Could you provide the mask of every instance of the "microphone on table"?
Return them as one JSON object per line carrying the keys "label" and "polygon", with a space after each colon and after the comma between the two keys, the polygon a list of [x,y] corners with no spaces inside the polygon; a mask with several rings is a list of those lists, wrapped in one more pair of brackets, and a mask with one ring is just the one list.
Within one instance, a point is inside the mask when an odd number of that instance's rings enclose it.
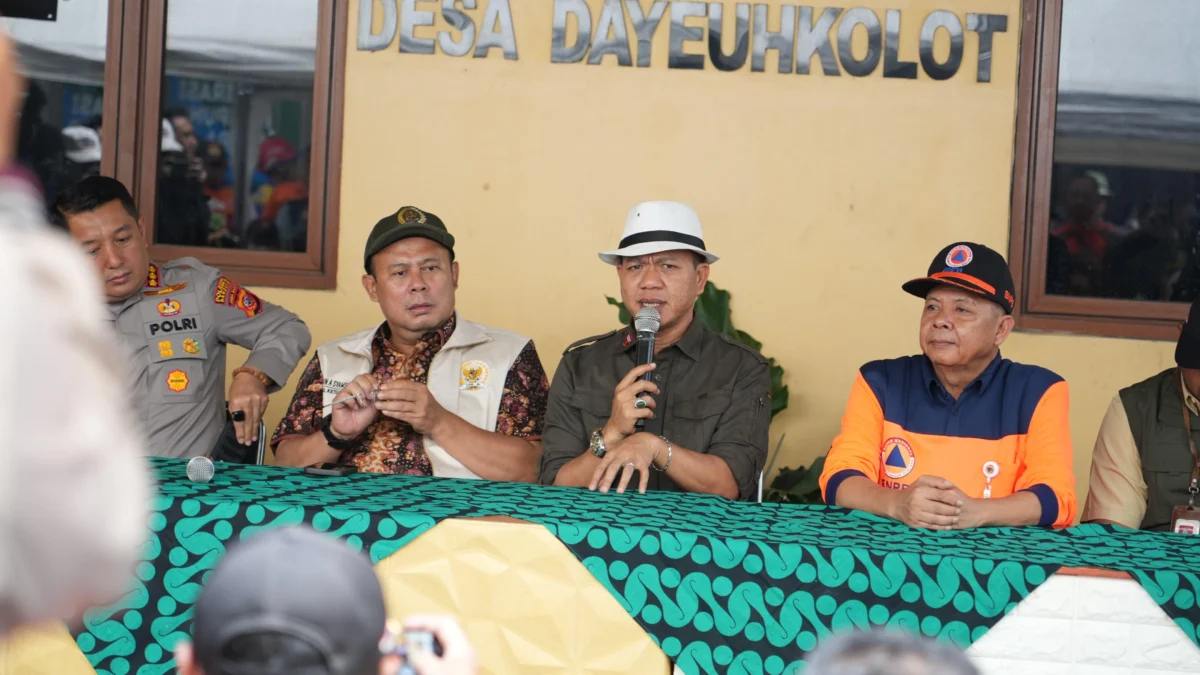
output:
{"label": "microphone on table", "polygon": [[[641,366],[654,362],[654,354],[656,335],[660,327],[661,321],[660,313],[654,307],[646,307],[639,310],[634,319],[634,328],[636,333],[635,352],[635,366]],[[639,432],[644,430],[646,420],[642,418],[637,420],[635,424],[635,430]],[[639,380],[648,381],[653,381],[653,372],[648,372],[641,376]]]}
{"label": "microphone on table", "polygon": [[193,482],[202,483],[207,483],[213,478],[215,471],[213,462],[207,456],[198,456],[193,458],[188,462],[186,470],[187,477]]}

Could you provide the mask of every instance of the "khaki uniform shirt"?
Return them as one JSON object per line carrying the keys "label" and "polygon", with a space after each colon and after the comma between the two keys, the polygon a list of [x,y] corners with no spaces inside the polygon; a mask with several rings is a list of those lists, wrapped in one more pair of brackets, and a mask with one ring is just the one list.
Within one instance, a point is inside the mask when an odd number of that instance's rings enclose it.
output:
{"label": "khaki uniform shirt", "polygon": [[[1099,519],[1112,521],[1133,529],[1139,528],[1146,514],[1148,490],[1143,474],[1141,460],[1122,400],[1119,394],[1114,397],[1102,421],[1094,449],[1089,482],[1089,492],[1081,518],[1082,523]],[[1184,387],[1185,401],[1192,414],[1200,416],[1200,402]]]}
{"label": "khaki uniform shirt", "polygon": [[[757,481],[766,461],[771,406],[769,365],[764,357],[694,320],[680,341],[657,354],[654,378],[661,391],[656,400],[658,414],[645,430],[663,436],[675,445],[699,453],[717,456],[727,463],[738,485],[741,499],[752,499],[757,491]],[[608,421],[616,386],[634,366],[634,336],[628,327],[601,337],[591,344],[566,351],[551,384],[544,431],[540,483],[552,484],[561,466],[587,451],[592,433]],[[649,489],[682,490],[665,474],[651,470]]]}
{"label": "khaki uniform shirt", "polygon": [[245,365],[259,369],[275,383],[272,392],[285,382],[312,342],[309,330],[297,316],[278,306],[263,301],[196,259],[183,258],[160,265],[152,263],[143,289],[121,303],[109,304],[110,318],[122,340],[130,367],[127,379],[133,410],[145,430],[149,455],[185,458],[211,453],[226,422],[225,401],[226,344],[236,344],[252,351]]}

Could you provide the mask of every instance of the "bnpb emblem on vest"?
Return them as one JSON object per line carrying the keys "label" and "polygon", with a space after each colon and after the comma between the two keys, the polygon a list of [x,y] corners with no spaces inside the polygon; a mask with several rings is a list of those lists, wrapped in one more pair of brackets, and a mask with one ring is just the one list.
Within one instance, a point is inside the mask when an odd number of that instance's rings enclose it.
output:
{"label": "bnpb emblem on vest", "polygon": [[915,455],[911,447],[903,438],[893,437],[885,441],[881,452],[882,464],[886,475],[892,479],[900,479],[910,474],[915,467]]}
{"label": "bnpb emblem on vest", "polygon": [[487,384],[489,373],[489,368],[485,362],[477,360],[472,360],[463,364],[460,371],[460,390],[477,390],[483,388]]}

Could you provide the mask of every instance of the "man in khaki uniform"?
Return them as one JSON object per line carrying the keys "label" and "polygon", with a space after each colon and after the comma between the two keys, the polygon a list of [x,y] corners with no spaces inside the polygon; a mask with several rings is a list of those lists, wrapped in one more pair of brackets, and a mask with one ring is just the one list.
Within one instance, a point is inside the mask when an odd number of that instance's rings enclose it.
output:
{"label": "man in khaki uniform", "polygon": [[227,404],[239,443],[257,442],[259,424],[267,403],[267,394],[285,382],[310,345],[311,337],[306,325],[291,312],[266,302],[194,258],[182,258],[160,265],[150,261],[142,221],[125,186],[113,179],[94,175],[63,192],[54,203],[51,216],[56,225],[68,231],[94,261],[103,284],[111,320],[127,351],[130,404],[139,422],[145,426],[149,454],[185,458],[211,453],[225,424],[225,346],[232,343],[252,350],[245,365],[235,370]]}

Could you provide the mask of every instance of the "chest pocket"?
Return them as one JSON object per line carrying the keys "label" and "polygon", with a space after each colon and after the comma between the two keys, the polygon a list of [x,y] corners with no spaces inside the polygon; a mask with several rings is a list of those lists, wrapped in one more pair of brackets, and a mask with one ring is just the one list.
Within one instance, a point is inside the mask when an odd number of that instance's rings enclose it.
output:
{"label": "chest pocket", "polygon": [[[1143,443],[1141,460],[1144,479],[1147,485],[1148,503],[1144,523],[1148,528],[1169,525],[1173,506],[1187,503],[1190,480],[1194,463],[1183,427],[1158,425]],[[1193,431],[1193,436],[1200,444],[1200,432]]]}
{"label": "chest pocket", "polygon": [[586,431],[589,436],[595,429],[604,425],[611,415],[612,405],[612,396],[576,392],[571,399],[571,405],[580,411]]}
{"label": "chest pocket", "polygon": [[191,403],[197,400],[205,385],[205,368],[210,346],[206,343],[203,321],[195,294],[190,292],[174,295],[146,296],[139,305],[144,325],[144,336],[150,361],[148,386],[153,400],[159,403]]}
{"label": "chest pocket", "polygon": [[731,405],[731,395],[727,392],[714,392],[705,395],[672,402],[670,406],[670,416],[665,420],[664,431],[667,438],[678,445],[703,453],[710,446],[721,416]]}

